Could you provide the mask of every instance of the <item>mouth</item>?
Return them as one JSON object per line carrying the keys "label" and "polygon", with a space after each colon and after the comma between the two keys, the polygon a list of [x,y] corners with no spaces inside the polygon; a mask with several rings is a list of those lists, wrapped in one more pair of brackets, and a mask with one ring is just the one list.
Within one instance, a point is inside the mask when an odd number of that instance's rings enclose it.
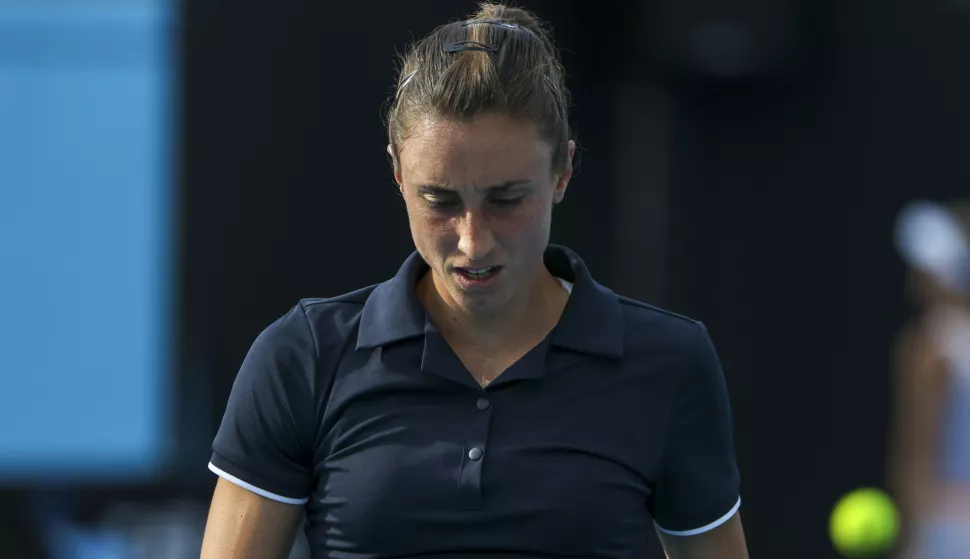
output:
{"label": "mouth", "polygon": [[502,266],[490,266],[486,267],[473,268],[465,267],[455,267],[454,270],[461,284],[465,287],[480,287],[488,284],[495,280],[502,270]]}

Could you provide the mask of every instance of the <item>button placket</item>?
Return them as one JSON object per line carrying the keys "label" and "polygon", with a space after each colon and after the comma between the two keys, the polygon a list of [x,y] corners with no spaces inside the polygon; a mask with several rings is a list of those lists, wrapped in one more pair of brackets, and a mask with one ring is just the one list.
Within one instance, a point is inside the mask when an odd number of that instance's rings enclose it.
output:
{"label": "button placket", "polygon": [[475,409],[471,411],[468,431],[460,476],[460,488],[462,503],[471,508],[479,508],[482,503],[482,475],[483,465],[487,456],[487,444],[492,405],[489,399],[484,397],[479,397],[474,402]]}

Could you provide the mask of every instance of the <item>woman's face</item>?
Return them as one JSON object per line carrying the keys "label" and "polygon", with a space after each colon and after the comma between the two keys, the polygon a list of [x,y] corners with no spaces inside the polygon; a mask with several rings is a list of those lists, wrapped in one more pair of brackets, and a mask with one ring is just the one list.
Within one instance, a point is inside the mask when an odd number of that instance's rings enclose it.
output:
{"label": "woman's face", "polygon": [[563,199],[572,171],[573,142],[569,144],[567,164],[559,174],[552,169],[552,148],[538,134],[535,125],[497,114],[484,114],[466,122],[429,118],[419,123],[400,147],[395,175],[406,204],[412,236],[417,249],[432,270],[436,291],[449,307],[475,312],[500,312],[511,304],[522,304],[543,270],[543,254],[549,239],[552,207]]}

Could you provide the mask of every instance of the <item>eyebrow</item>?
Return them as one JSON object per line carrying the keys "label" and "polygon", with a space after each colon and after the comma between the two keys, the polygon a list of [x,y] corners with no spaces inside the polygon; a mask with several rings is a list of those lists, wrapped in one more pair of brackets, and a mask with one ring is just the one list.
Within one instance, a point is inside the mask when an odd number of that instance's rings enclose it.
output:
{"label": "eyebrow", "polygon": [[[454,189],[438,185],[432,185],[418,185],[417,188],[418,193],[424,195],[448,195],[456,193]],[[484,189],[490,193],[503,193],[523,185],[529,184],[531,180],[518,180],[514,181],[509,181],[501,184],[490,186]]]}

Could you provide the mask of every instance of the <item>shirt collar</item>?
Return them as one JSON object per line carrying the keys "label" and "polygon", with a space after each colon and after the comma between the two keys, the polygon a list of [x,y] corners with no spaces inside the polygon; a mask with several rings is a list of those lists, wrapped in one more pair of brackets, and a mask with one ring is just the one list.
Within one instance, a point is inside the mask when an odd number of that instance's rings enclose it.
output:
{"label": "shirt collar", "polygon": [[581,352],[621,358],[623,351],[623,317],[619,299],[617,295],[594,280],[580,257],[568,248],[550,244],[545,252],[544,259],[546,267],[554,275],[574,283],[571,295],[552,337],[552,345]]}
{"label": "shirt collar", "polygon": [[393,278],[377,286],[367,299],[362,312],[356,349],[372,348],[424,335],[426,319],[426,313],[416,294],[415,290],[418,280],[429,268],[419,253],[415,251],[407,259]]}
{"label": "shirt collar", "polygon": [[[581,352],[614,357],[623,356],[623,318],[619,298],[610,290],[594,281],[581,258],[567,247],[549,244],[544,255],[545,264],[551,273],[574,284],[572,292],[551,340],[554,346]],[[415,288],[418,280],[429,268],[420,255],[415,251],[407,259],[394,277],[376,287],[364,304],[356,347],[360,349],[372,348],[425,335],[426,313],[416,295]]]}

